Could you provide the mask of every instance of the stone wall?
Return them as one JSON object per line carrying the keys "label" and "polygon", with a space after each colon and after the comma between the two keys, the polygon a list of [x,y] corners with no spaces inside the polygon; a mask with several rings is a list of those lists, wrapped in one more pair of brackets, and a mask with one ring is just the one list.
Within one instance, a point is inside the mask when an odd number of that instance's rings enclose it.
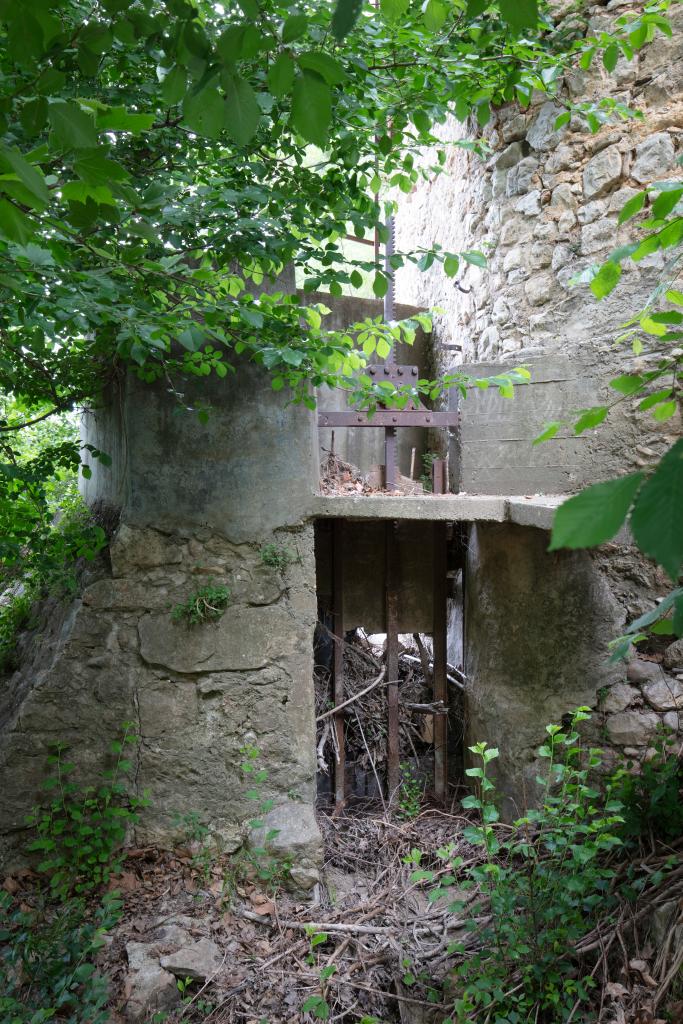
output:
{"label": "stone wall", "polygon": [[[312,681],[313,635],[316,617],[313,527],[301,520],[317,482],[317,454],[312,416],[271,391],[267,376],[246,363],[228,382],[182,382],[190,406],[200,395],[213,403],[208,425],[181,409],[163,385],[141,385],[133,379],[85,424],[89,439],[114,456],[112,468],[96,467],[86,489],[89,499],[121,507],[121,522],[99,570],[86,572],[78,600],[46,609],[42,625],[22,642],[22,667],[0,691],[0,863],[8,863],[21,843],[25,816],[37,797],[51,743],[68,742],[81,775],[92,781],[123,721],[132,721],[140,735],[134,753],[134,786],[141,793],[148,789],[152,805],[144,811],[135,842],[169,844],[178,836],[173,817],[195,811],[229,851],[241,844],[254,811],[239,770],[244,744],[258,746],[269,771],[263,794],[276,800],[269,822],[281,830],[277,841],[295,860],[294,877],[304,887],[313,884],[322,846],[315,821],[315,732]],[[229,587],[229,606],[220,620],[191,626],[173,619],[172,610],[210,581]],[[273,543],[287,552],[289,564],[282,572],[263,563],[262,549]]]}
{"label": "stone wall", "polygon": [[[598,303],[585,285],[571,286],[575,275],[633,236],[630,223],[618,228],[617,216],[624,203],[647,183],[677,176],[676,159],[683,149],[683,12],[674,5],[669,12],[675,27],[672,40],[660,35],[630,62],[621,57],[612,77],[599,64],[566,80],[563,94],[577,100],[610,94],[643,111],[643,119],[607,124],[592,135],[581,117],[573,116],[569,125],[554,131],[554,121],[563,108],[540,97],[525,112],[513,105],[497,109],[483,136],[493,152],[486,161],[459,148],[450,149],[445,173],[402,199],[397,221],[397,248],[437,242],[450,250],[480,249],[488,255],[488,271],[465,265],[461,275],[462,293],[437,264],[425,275],[410,267],[399,272],[398,290],[402,300],[445,309],[436,322],[436,339],[462,346],[461,358],[444,352],[444,362],[486,363],[506,361],[518,366],[540,356],[589,357],[596,377],[614,376],[620,371],[613,343],[629,313],[639,310],[649,295],[664,261],[657,253],[636,265],[625,262],[622,282],[609,298]],[[659,424],[643,414],[636,424],[635,403],[625,402],[622,414],[640,428],[638,447],[624,443],[621,453],[625,468],[646,465],[667,448],[681,428],[680,418]],[[613,0],[590,8],[591,29],[608,31],[615,17],[643,5]],[[443,127],[443,138],[453,142],[471,133],[469,127],[452,122]],[[646,358],[629,359],[628,349],[621,358],[636,369],[648,366]]]}

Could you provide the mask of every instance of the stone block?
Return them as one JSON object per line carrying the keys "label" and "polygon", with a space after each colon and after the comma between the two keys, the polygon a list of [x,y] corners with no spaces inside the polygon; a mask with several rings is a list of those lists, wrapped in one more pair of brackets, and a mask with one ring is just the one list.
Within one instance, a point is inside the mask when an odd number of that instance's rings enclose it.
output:
{"label": "stone block", "polygon": [[678,710],[683,710],[683,684],[677,679],[670,677],[664,677],[660,679],[644,683],[641,688],[644,695],[649,704],[657,711],[666,712]]}
{"label": "stone block", "polygon": [[182,561],[182,548],[177,539],[170,538],[157,530],[144,528],[132,528],[124,522],[118,529],[110,546],[113,577],[120,577],[132,574],[138,570],[177,564]]}
{"label": "stone block", "polygon": [[497,171],[508,170],[517,164],[523,157],[523,150],[520,142],[514,142],[503,150],[501,154],[496,158],[494,166]]}
{"label": "stone block", "polygon": [[550,101],[543,104],[537,116],[528,130],[526,138],[532,149],[536,150],[553,149],[558,145],[563,135],[566,131],[566,127],[555,130],[555,121],[564,109],[554,102]]}
{"label": "stone block", "polygon": [[640,684],[653,681],[657,681],[663,678],[663,672],[661,666],[655,662],[641,659],[637,657],[628,662],[627,669],[627,679],[633,683]]}
{"label": "stone block", "polygon": [[609,191],[621,180],[623,157],[617,146],[611,146],[594,155],[586,166],[583,173],[584,198],[589,199],[597,197]]}
{"label": "stone block", "polygon": [[561,183],[553,189],[550,202],[551,208],[569,209],[574,210],[577,206],[577,199],[571,187],[568,183]]}
{"label": "stone block", "polygon": [[637,181],[644,184],[666,175],[674,170],[675,152],[671,136],[666,132],[656,132],[636,147],[635,160],[631,170],[631,176]]}
{"label": "stone block", "polygon": [[585,225],[581,231],[581,250],[584,256],[602,251],[606,251],[616,246],[617,240],[617,221],[608,218]]}
{"label": "stone block", "polygon": [[296,873],[292,872],[293,879],[299,888],[309,890],[318,882],[323,852],[322,839],[313,808],[299,801],[291,800],[276,806],[264,816],[264,828],[255,831],[251,841],[253,845],[264,846],[266,833],[273,831],[278,832],[268,845],[274,855],[295,855],[297,867]]}
{"label": "stone block", "polygon": [[219,671],[235,671],[264,668],[272,659],[295,655],[300,639],[286,610],[274,605],[260,608],[238,607],[229,608],[218,622],[189,626],[173,621],[170,614],[150,614],[143,617],[139,623],[140,655],[147,664],[160,666],[175,672],[192,674]]}
{"label": "stone block", "polygon": [[650,711],[624,711],[608,718],[606,726],[610,741],[618,745],[638,747],[647,745],[655,735],[660,721],[659,716]]}
{"label": "stone block", "polygon": [[160,964],[163,969],[178,978],[183,979],[190,978],[194,980],[203,982],[213,977],[219,972],[223,959],[221,951],[217,944],[207,938],[202,938],[194,943],[184,946],[175,953],[160,958]]}
{"label": "stone block", "polygon": [[140,1024],[149,1020],[155,1013],[166,1014],[180,1002],[180,996],[175,977],[161,967],[153,947],[142,943],[130,942],[125,946],[131,973],[126,980],[125,989],[127,996],[125,1011],[126,1020],[133,1024]]}
{"label": "stone block", "polygon": [[541,195],[540,191],[536,189],[519,199],[515,206],[515,211],[529,217],[538,216],[541,212]]}
{"label": "stone block", "polygon": [[539,306],[549,301],[552,296],[555,286],[555,280],[550,274],[540,274],[532,277],[526,282],[524,290],[529,303],[533,306]]}
{"label": "stone block", "polygon": [[663,663],[666,668],[671,669],[683,668],[683,638],[675,641],[667,647],[664,653]]}
{"label": "stone block", "polygon": [[630,707],[639,696],[639,691],[626,683],[618,682],[612,686],[602,702],[602,706],[604,711],[609,714],[621,712]]}
{"label": "stone block", "polygon": [[506,186],[506,195],[510,197],[521,195],[531,190],[533,178],[537,171],[539,166],[538,160],[533,157],[525,157],[508,172]]}

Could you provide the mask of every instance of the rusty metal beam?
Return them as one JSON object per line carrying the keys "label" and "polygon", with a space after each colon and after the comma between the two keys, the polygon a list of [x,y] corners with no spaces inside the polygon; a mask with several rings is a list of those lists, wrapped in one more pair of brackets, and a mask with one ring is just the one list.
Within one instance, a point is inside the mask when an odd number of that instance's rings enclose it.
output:
{"label": "rusty metal beam", "polygon": [[[333,702],[335,706],[342,704],[344,700],[343,657],[344,629],[343,602],[343,580],[345,527],[344,520],[336,519],[333,525],[332,537],[333,553],[333,622],[334,644],[332,680],[333,684]],[[335,806],[337,813],[342,811],[345,801],[345,730],[344,711],[342,710],[333,715],[337,756],[334,775],[335,797]]]}
{"label": "rusty metal beam", "polygon": [[432,464],[431,470],[432,478],[432,492],[435,494],[442,494],[447,491],[446,480],[446,459],[435,459]]}
{"label": "rusty metal beam", "polygon": [[379,409],[369,418],[367,412],[342,411],[318,412],[318,427],[421,427],[457,426],[459,413],[455,412],[434,412],[426,410],[415,410]]}
{"label": "rusty metal beam", "polygon": [[[447,524],[438,522],[433,525],[434,536],[433,619],[433,699],[448,704],[447,659]],[[434,746],[434,790],[436,799],[442,803],[446,802],[448,785],[448,715],[434,715],[433,722]]]}
{"label": "rusty metal beam", "polygon": [[396,534],[397,522],[387,521],[385,525],[385,604],[387,643],[387,783],[389,801],[394,803],[397,797],[400,779],[399,726],[398,653],[398,610],[400,596],[398,582],[398,548]]}

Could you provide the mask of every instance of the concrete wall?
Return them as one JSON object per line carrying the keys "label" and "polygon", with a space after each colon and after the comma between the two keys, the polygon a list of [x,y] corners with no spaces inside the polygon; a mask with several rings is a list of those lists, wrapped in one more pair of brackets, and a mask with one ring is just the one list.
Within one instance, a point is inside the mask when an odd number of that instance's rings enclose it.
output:
{"label": "concrete wall", "polygon": [[[316,607],[312,525],[301,522],[317,482],[317,449],[313,415],[272,391],[267,374],[245,363],[226,382],[183,382],[187,402],[209,398],[213,408],[207,425],[180,408],[161,382],[150,387],[130,378],[109,405],[86,417],[85,436],[114,457],[112,469],[96,466],[85,490],[87,500],[121,505],[121,523],[109,549],[110,562],[84,577],[80,598],[57,609],[48,607],[38,629],[23,640],[22,667],[1,689],[0,716],[0,863],[9,863],[20,841],[25,815],[36,799],[50,743],[68,741],[84,778],[91,778],[123,721],[134,721],[140,735],[135,752],[135,788],[150,791],[151,806],[145,811],[135,841],[165,845],[175,838],[174,815],[197,812],[229,850],[242,841],[253,813],[239,769],[244,744],[258,745],[269,770],[264,793],[276,799],[270,821],[281,830],[278,842],[296,859],[295,878],[306,887],[313,883],[322,845],[314,818],[315,740],[312,664]],[[191,626],[172,620],[172,609],[210,581],[229,587],[230,605],[219,621]],[[272,542],[289,551],[290,563],[284,573],[262,564],[261,547]]]}
{"label": "concrete wall", "polygon": [[[572,492],[588,484],[617,475],[623,470],[625,454],[637,453],[641,437],[627,406],[622,404],[611,413],[608,423],[602,430],[592,430],[576,436],[570,426],[564,428],[550,441],[537,446],[532,443],[549,421],[564,420],[571,423],[577,411],[609,401],[609,380],[614,373],[606,373],[603,363],[591,359],[589,351],[570,359],[555,356],[537,357],[526,364],[531,374],[531,383],[516,387],[513,399],[503,399],[495,388],[484,390],[472,389],[464,400],[455,392],[450,392],[450,407],[461,411],[460,431],[452,432],[450,465],[453,489],[478,494],[558,494]],[[504,363],[466,365],[463,369],[479,376],[492,376],[510,367]]]}
{"label": "concrete wall", "polygon": [[609,664],[608,640],[621,633],[627,619],[651,606],[652,599],[667,588],[665,578],[633,550],[613,545],[595,552],[547,552],[548,532],[509,524],[479,524],[471,530],[467,556],[465,602],[465,659],[468,742],[483,741],[500,749],[500,759],[494,763],[507,817],[513,817],[534,802],[537,790],[535,780],[539,764],[535,755],[548,722],[558,723],[578,705],[593,707],[595,715],[585,734],[590,744],[606,749],[606,765],[612,764],[619,749],[636,763],[650,756],[657,729],[663,724],[680,732],[683,695],[681,681],[656,661],[635,659],[629,664]]}

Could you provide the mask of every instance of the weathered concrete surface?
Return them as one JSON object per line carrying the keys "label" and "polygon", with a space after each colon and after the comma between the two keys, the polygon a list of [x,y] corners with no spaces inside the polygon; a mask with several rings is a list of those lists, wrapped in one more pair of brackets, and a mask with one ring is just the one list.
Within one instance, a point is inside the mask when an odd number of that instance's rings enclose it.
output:
{"label": "weathered concrete surface", "polygon": [[507,517],[507,503],[502,497],[457,494],[422,496],[381,494],[365,496],[316,496],[309,505],[310,515],[316,518],[381,519],[410,519],[432,521],[484,521],[503,522]]}
{"label": "weathered concrete surface", "polygon": [[[548,495],[573,492],[588,484],[618,474],[624,464],[624,453],[635,451],[640,439],[635,421],[624,404],[613,410],[607,426],[575,436],[570,426],[562,428],[556,437],[537,446],[532,443],[549,421],[574,421],[578,411],[610,401],[609,379],[614,378],[614,368],[578,355],[571,359],[558,357],[536,358],[524,363],[532,375],[530,382],[516,387],[513,399],[503,399],[495,388],[484,390],[472,389],[463,401],[455,391],[450,393],[450,406],[461,413],[461,429],[452,437],[450,462],[453,489],[480,494],[516,494]],[[463,366],[464,371],[483,377],[492,376],[511,368],[511,363]]]}
{"label": "weathered concrete surface", "polygon": [[128,375],[120,391],[111,395],[107,407],[85,415],[84,430],[87,440],[113,457],[113,467],[102,467],[93,459],[91,480],[83,482],[84,496],[88,502],[103,501],[125,508],[124,522],[140,526],[152,525],[164,529],[208,527],[238,543],[267,538],[274,530],[299,521],[318,485],[318,452],[315,419],[305,407],[289,405],[283,392],[273,392],[263,368],[239,359],[237,373],[224,379],[204,378],[177,383],[186,404],[195,409],[209,405],[209,421],[202,425],[195,412],[187,411],[169,394],[165,382],[149,385]]}
{"label": "weathered concrete surface", "polygon": [[522,812],[525,801],[533,802],[536,791],[535,751],[543,740],[545,725],[559,720],[578,705],[595,706],[598,690],[619,680],[623,670],[609,665],[607,643],[623,625],[623,611],[587,552],[547,553],[548,535],[543,531],[507,524],[479,524],[471,531],[466,572],[465,646],[466,702],[470,742],[483,741],[499,748],[501,757],[495,764],[507,816]]}
{"label": "weathered concrete surface", "polygon": [[[255,807],[244,795],[250,787],[240,773],[245,743],[259,748],[269,773],[263,794],[279,804],[295,797],[312,813],[315,790],[315,734],[312,668],[316,605],[313,526],[304,522],[317,482],[317,447],[312,414],[304,409],[288,407],[261,369],[242,362],[237,377],[211,383],[206,391],[192,380],[183,385],[187,402],[209,398],[213,404],[208,425],[181,409],[163,385],[145,386],[129,378],[110,406],[86,417],[87,439],[113,456],[112,470],[95,464],[85,498],[121,507],[121,524],[97,573],[86,574],[79,599],[46,611],[45,620],[23,644],[22,668],[0,689],[0,863],[7,863],[21,843],[25,817],[36,800],[51,742],[69,742],[81,778],[94,782],[105,765],[107,749],[125,721],[132,721],[139,735],[135,748],[133,784],[138,793],[149,790],[151,804],[142,817],[135,841],[168,845],[178,838],[174,815],[196,811],[226,850],[234,849],[245,839]],[[191,626],[172,618],[172,609],[211,581],[229,588],[229,607],[217,621]],[[286,551],[289,565],[282,572],[263,564],[263,545],[272,543]],[[322,848],[312,835],[305,856],[309,879]]]}

